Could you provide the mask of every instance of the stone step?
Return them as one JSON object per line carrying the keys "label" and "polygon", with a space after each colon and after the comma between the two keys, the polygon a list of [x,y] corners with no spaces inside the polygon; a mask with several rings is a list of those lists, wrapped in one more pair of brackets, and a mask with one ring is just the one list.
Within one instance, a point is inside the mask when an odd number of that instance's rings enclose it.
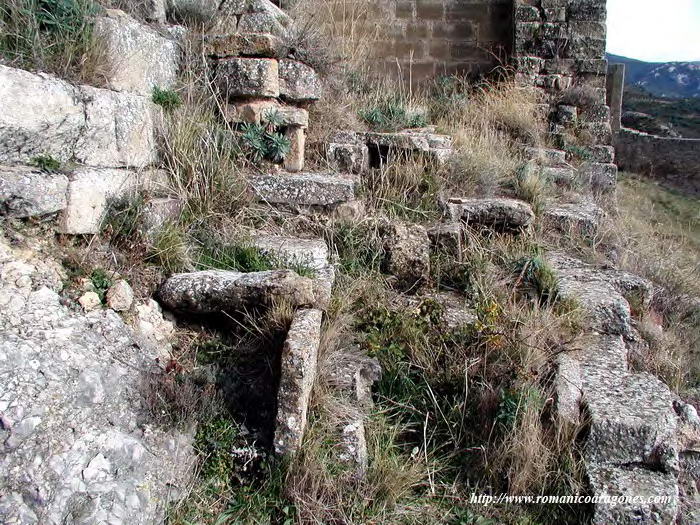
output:
{"label": "stone step", "polygon": [[[679,492],[677,480],[673,474],[655,471],[638,466],[605,466],[593,465],[587,469],[593,496],[619,498],[617,503],[598,503],[594,507],[593,525],[600,525],[636,523],[654,525],[670,524],[674,523],[679,510]],[[657,498],[665,498],[666,502],[653,502]],[[619,502],[624,497],[625,503]]]}
{"label": "stone step", "polygon": [[259,200],[273,205],[284,205],[294,207],[325,208],[332,209],[340,204],[356,200],[359,183],[359,178],[350,175],[331,172],[317,173],[304,172],[295,174],[285,173],[258,175],[248,178],[253,190]]}
{"label": "stone step", "polygon": [[523,153],[528,160],[533,160],[544,166],[553,167],[567,166],[566,157],[566,152],[560,150],[545,148],[525,147],[523,149]]}
{"label": "stone step", "polygon": [[544,212],[544,217],[553,227],[562,232],[567,233],[573,230],[586,235],[594,235],[598,229],[601,220],[604,215],[604,211],[592,201],[587,200],[583,200],[578,202],[559,204],[548,207]]}
{"label": "stone step", "polygon": [[527,227],[534,221],[535,215],[530,205],[526,202],[508,198],[488,198],[484,199],[466,198],[449,198],[447,206],[452,222],[460,221],[473,226],[487,227],[497,230],[515,231]]}

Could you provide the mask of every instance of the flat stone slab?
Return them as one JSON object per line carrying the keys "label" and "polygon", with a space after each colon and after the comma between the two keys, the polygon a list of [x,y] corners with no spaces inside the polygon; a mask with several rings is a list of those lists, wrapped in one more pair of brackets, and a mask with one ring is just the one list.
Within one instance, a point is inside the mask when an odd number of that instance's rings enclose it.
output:
{"label": "flat stone slab", "polygon": [[[616,466],[589,466],[588,473],[594,495],[619,499],[624,497],[628,502],[609,505],[604,503],[595,504],[592,525],[631,524],[636,523],[654,525],[666,525],[674,523],[678,513],[679,503],[678,484],[673,474],[654,471],[633,465],[628,467]],[[662,503],[653,503],[653,498],[663,498],[668,502]]]}
{"label": "flat stone slab", "polygon": [[216,61],[214,82],[220,94],[226,98],[247,97],[259,97],[276,98],[280,96],[279,68],[278,60],[261,58],[227,58]]}
{"label": "flat stone slab", "polygon": [[287,59],[283,59],[279,61],[279,77],[280,95],[283,99],[294,102],[311,102],[320,99],[322,92],[322,85],[320,79],[314,70],[309,66],[301,62]]}
{"label": "flat stone slab", "polygon": [[278,57],[282,46],[280,40],[277,36],[267,33],[233,33],[224,35],[209,35],[205,37],[203,50],[204,54],[214,58],[247,57],[274,58]]}
{"label": "flat stone slab", "polygon": [[0,166],[0,215],[4,214],[9,216],[22,218],[49,214],[57,212],[67,207],[68,177],[61,173],[49,173],[38,168],[23,166]]}
{"label": "flat stone slab", "polygon": [[604,211],[592,201],[582,201],[578,202],[560,204],[546,208],[544,214],[545,218],[557,229],[564,232],[569,232],[573,230],[583,234],[590,235],[595,234],[604,215]]}
{"label": "flat stone slab", "polygon": [[526,147],[523,149],[523,153],[528,160],[533,160],[538,162],[545,166],[558,167],[556,166],[566,165],[566,151],[544,148]]}
{"label": "flat stone slab", "polygon": [[461,221],[469,225],[486,227],[498,230],[516,230],[527,228],[534,220],[535,216],[530,205],[526,202],[507,198],[488,198],[484,199],[472,198],[450,198],[447,205],[450,216],[453,221]]}
{"label": "flat stone slab", "polygon": [[331,173],[307,173],[287,174],[275,174],[254,176],[249,178],[254,191],[260,200],[272,204],[284,204],[294,206],[333,206],[345,202],[355,200],[359,181],[356,177]]}
{"label": "flat stone slab", "polygon": [[320,310],[307,309],[297,311],[286,338],[282,352],[280,374],[280,384],[278,394],[278,404],[274,442],[275,453],[282,455],[290,455],[296,452],[301,446],[306,427],[308,407],[312,390],[317,374],[318,360],[323,314]]}
{"label": "flat stone slab", "polygon": [[199,314],[210,314],[228,311],[237,311],[252,307],[269,306],[276,300],[284,300],[295,306],[313,306],[316,300],[312,280],[298,275],[290,270],[280,270],[246,273],[218,270],[209,270],[197,272],[177,274],[167,279],[158,292],[162,303],[171,309]]}

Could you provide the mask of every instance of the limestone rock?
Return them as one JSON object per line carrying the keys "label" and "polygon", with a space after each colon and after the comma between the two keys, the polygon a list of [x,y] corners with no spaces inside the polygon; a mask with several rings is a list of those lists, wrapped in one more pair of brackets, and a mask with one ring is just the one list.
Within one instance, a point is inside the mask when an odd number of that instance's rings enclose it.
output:
{"label": "limestone rock", "polygon": [[422,226],[414,224],[394,222],[386,227],[384,246],[386,257],[384,263],[385,270],[395,277],[397,286],[403,290],[414,290],[425,282],[429,278],[430,264],[429,241],[426,229]]}
{"label": "limestone rock", "polygon": [[616,164],[609,164],[593,162],[587,162],[582,164],[579,170],[579,177],[584,181],[588,182],[593,188],[603,192],[613,191],[617,184],[617,180],[618,170]]}
{"label": "limestone rock", "polygon": [[131,307],[134,301],[134,293],[130,285],[125,280],[120,279],[111,286],[107,292],[106,297],[106,303],[108,307],[118,312],[128,311]]}
{"label": "limestone rock", "polygon": [[72,159],[75,140],[82,135],[85,125],[85,109],[78,89],[65,82],[45,74],[34,74],[29,72],[0,65],[0,162],[29,162],[33,156],[48,155],[62,162]]}
{"label": "limestone rock", "polygon": [[592,201],[583,201],[579,202],[562,204],[547,208],[544,213],[545,218],[556,228],[563,232],[569,232],[573,230],[586,235],[592,235],[596,233],[601,220],[604,215],[603,210]]}
{"label": "limestone rock", "polygon": [[160,110],[149,100],[141,96],[85,86],[77,87],[45,74],[36,74],[0,65],[0,162],[17,163],[28,163],[37,155],[49,155],[61,162],[73,160],[90,166],[142,168],[157,162],[155,126]]}
{"label": "limestone rock", "polygon": [[524,156],[529,160],[534,160],[545,166],[560,166],[566,164],[566,152],[560,150],[543,148],[527,147],[523,149]]}
{"label": "limestone rock", "polygon": [[[587,469],[593,491],[596,495],[625,498],[628,502],[610,505],[604,504],[596,504],[592,524],[596,525],[624,524],[635,523],[656,524],[660,525],[674,523],[678,510],[678,486],[673,474],[653,471],[634,465],[627,466],[594,466]],[[669,498],[666,503],[648,503],[659,497]],[[635,503],[635,497],[640,499]]]}
{"label": "limestone rock", "polygon": [[142,304],[138,304],[135,308],[136,315],[133,323],[134,337],[142,348],[152,349],[167,358],[167,352],[171,347],[172,340],[175,332],[175,324],[173,320],[166,318],[159,304],[154,299],[150,299]]}
{"label": "limestone rock", "polygon": [[297,451],[301,445],[306,426],[308,406],[314,382],[317,374],[318,359],[323,313],[319,310],[308,309],[297,311],[286,338],[282,352],[281,361],[280,384],[278,394],[278,409],[274,441],[275,452],[282,455],[290,455]]}
{"label": "limestone rock", "polygon": [[248,178],[254,191],[260,200],[271,204],[312,207],[317,206],[324,207],[337,205],[341,203],[355,200],[356,190],[359,182],[355,177],[338,175],[330,173],[301,173],[297,174],[275,174],[255,176]]}
{"label": "limestone rock", "polygon": [[63,209],[67,206],[68,177],[61,173],[48,173],[37,168],[0,166],[0,215],[4,214],[13,217],[26,217],[39,216],[54,213]]}
{"label": "limestone rock", "polygon": [[284,169],[292,173],[296,173],[303,170],[305,162],[305,155],[306,133],[303,127],[296,126],[289,126],[285,132],[285,136],[289,142],[290,146],[289,151],[285,157],[283,163]]}
{"label": "limestone rock", "polygon": [[264,99],[260,100],[248,101],[234,105],[228,104],[224,110],[224,116],[227,121],[239,123],[243,122],[260,124],[266,120],[271,113],[276,113],[280,119],[283,126],[296,126],[305,128],[308,127],[309,119],[308,111],[304,109],[293,106],[283,105],[277,101],[272,99]]}
{"label": "limestone rock", "polygon": [[177,274],[169,278],[159,289],[159,295],[162,303],[172,310],[184,311],[199,314],[211,314],[226,311],[238,311],[246,308],[268,306],[274,301],[282,299],[295,306],[307,306],[314,305],[315,301],[312,279],[299,276],[291,270],[278,270],[248,273],[216,270],[189,273]]}
{"label": "limestone rock", "polygon": [[462,221],[472,226],[492,228],[497,230],[514,231],[528,227],[533,221],[535,216],[530,205],[522,201],[504,198],[471,199],[465,198],[450,198],[447,205],[452,221]]}
{"label": "limestone rock", "polygon": [[168,17],[177,23],[196,21],[202,23],[208,23],[215,17],[219,6],[219,0],[167,0],[167,11]]}
{"label": "limestone rock", "polygon": [[274,35],[267,33],[234,33],[222,35],[210,35],[205,38],[204,47],[204,53],[209,56],[217,58],[246,57],[275,58],[280,56],[281,43],[280,39]]}
{"label": "limestone rock", "polygon": [[369,147],[365,144],[349,144],[329,143],[326,148],[326,157],[331,167],[341,172],[345,172],[357,174],[362,174],[369,170]]}
{"label": "limestone rock", "polygon": [[457,222],[455,223],[439,224],[429,229],[427,232],[434,250],[444,253],[449,254],[459,261],[462,257],[464,232],[462,223]]}
{"label": "limestone rock", "polygon": [[[247,4],[247,8],[239,17],[237,30],[241,32],[257,32],[270,33],[282,37],[286,35],[292,23],[291,19],[284,11],[268,0],[252,0]],[[237,1],[227,2],[235,6]]]}
{"label": "limestone rock", "polygon": [[217,61],[215,83],[219,91],[225,98],[240,97],[266,97],[275,98],[280,96],[280,83],[278,61],[271,59],[249,58],[230,58]]}
{"label": "limestone rock", "polygon": [[333,210],[333,218],[341,222],[352,223],[361,221],[366,215],[366,209],[363,201],[359,200],[350,201],[341,203]]}
{"label": "limestone rock", "polygon": [[74,234],[95,234],[99,232],[110,199],[117,199],[126,195],[134,190],[138,184],[137,174],[129,170],[86,168],[79,168],[72,173],[68,189],[68,204],[62,213],[59,219],[58,229],[63,233]]}
{"label": "limestone rock", "polygon": [[[85,314],[73,311],[62,305],[58,294],[42,284],[52,277],[43,274],[46,261],[44,257],[24,261],[29,279],[28,287],[18,287],[8,279],[0,280],[0,398],[2,452],[0,459],[0,522],[24,525],[70,523],[112,523],[120,525],[150,525],[164,521],[167,506],[182,495],[180,488],[188,485],[193,456],[190,438],[176,431],[166,431],[151,425],[143,410],[140,389],[143,374],[153,367],[155,354],[137,347],[130,332],[116,313],[110,310],[100,310]],[[8,257],[0,267],[0,275],[9,273],[8,265],[20,262],[13,250],[8,250]]]}
{"label": "limestone rock", "polygon": [[96,17],[94,29],[97,36],[104,43],[109,72],[106,79],[110,89],[135,93],[150,97],[154,87],[169,88],[176,83],[181,53],[178,45],[175,41],[164,37],[148,26],[140,23],[121,11],[115,10],[106,10],[105,16]]}
{"label": "limestone rock", "polygon": [[79,298],[78,301],[84,310],[87,312],[97,309],[102,305],[101,300],[99,296],[96,292],[92,291],[88,291]]}
{"label": "limestone rock", "polygon": [[280,96],[284,99],[295,102],[305,102],[318,100],[321,96],[322,90],[321,82],[315,71],[310,67],[303,63],[287,59],[282,59],[279,63],[279,90]]}
{"label": "limestone rock", "polygon": [[184,208],[184,204],[180,199],[171,197],[149,199],[145,204],[141,218],[143,230],[147,237],[152,239],[166,225],[170,222],[176,222],[180,216]]}
{"label": "limestone rock", "polygon": [[328,265],[328,249],[326,243],[320,239],[305,239],[294,237],[289,237],[276,235],[258,234],[252,234],[252,244],[262,252],[276,259],[288,264],[308,266],[310,269],[319,270]]}

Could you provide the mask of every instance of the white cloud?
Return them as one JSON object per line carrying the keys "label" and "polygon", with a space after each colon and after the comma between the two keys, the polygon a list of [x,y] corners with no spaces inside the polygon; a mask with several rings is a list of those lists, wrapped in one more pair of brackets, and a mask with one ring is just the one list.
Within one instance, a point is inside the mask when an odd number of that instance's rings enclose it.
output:
{"label": "white cloud", "polygon": [[608,38],[607,47],[609,52],[616,54],[647,61],[700,61],[700,0],[608,0]]}

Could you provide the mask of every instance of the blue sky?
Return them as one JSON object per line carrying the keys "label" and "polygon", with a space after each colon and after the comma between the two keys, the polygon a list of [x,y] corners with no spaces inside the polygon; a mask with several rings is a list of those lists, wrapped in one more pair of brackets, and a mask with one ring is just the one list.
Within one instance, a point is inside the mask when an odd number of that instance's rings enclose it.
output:
{"label": "blue sky", "polygon": [[608,52],[647,61],[700,61],[700,0],[608,0]]}

